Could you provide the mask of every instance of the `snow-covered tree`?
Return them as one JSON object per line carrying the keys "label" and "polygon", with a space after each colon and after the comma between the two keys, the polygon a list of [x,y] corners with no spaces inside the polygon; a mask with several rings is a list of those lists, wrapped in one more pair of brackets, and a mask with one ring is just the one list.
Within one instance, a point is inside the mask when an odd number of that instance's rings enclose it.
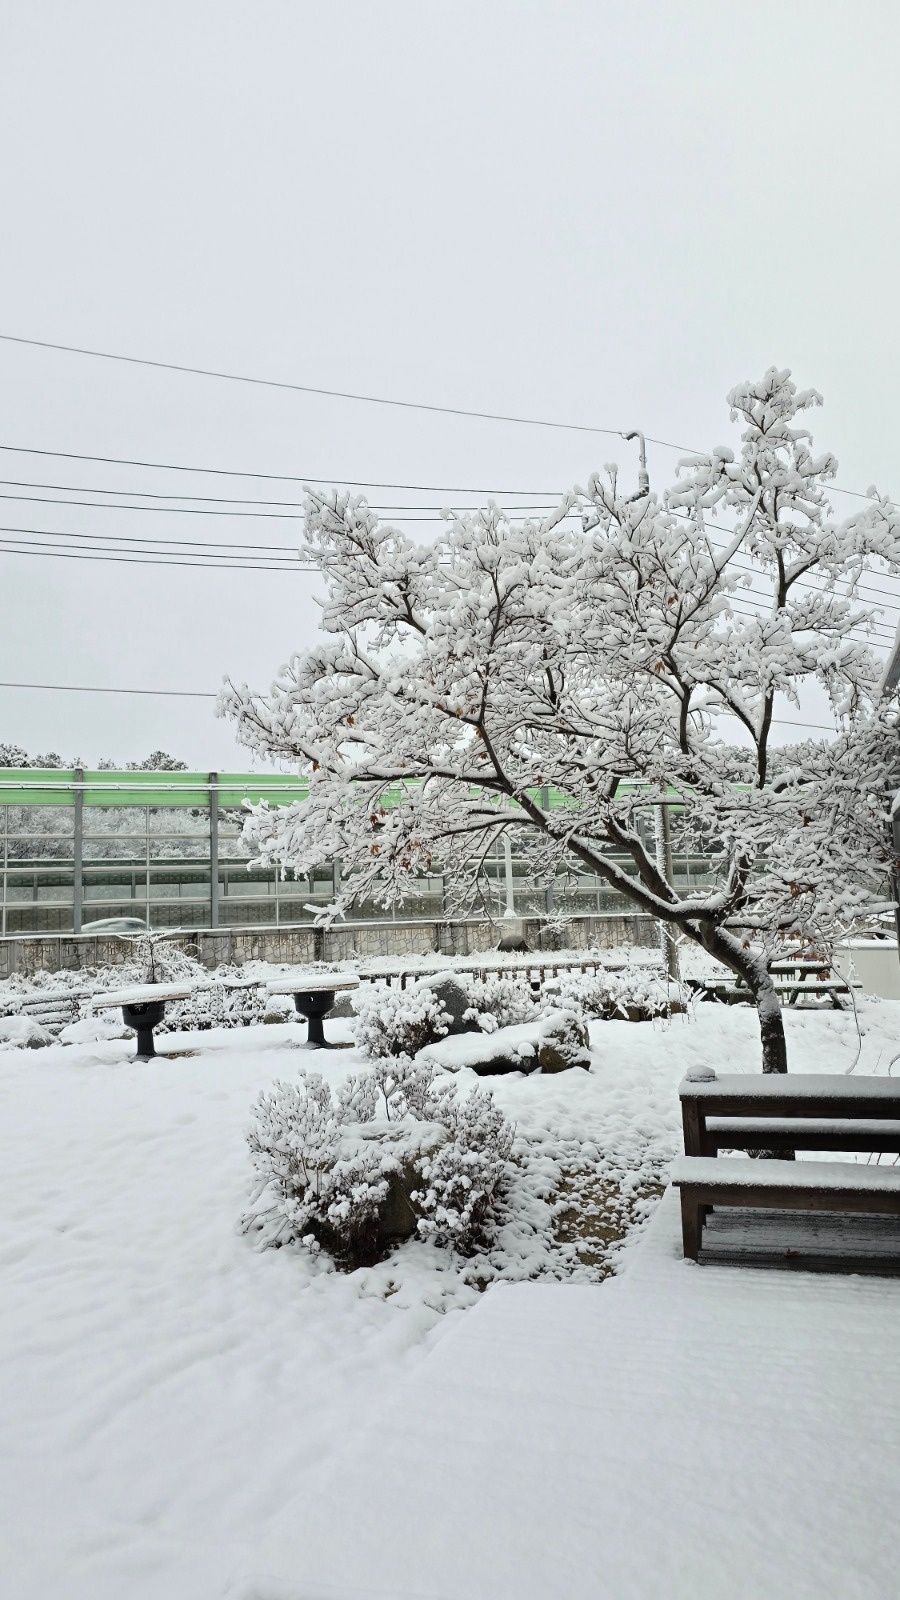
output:
{"label": "snow-covered tree", "polygon": [[[86,766],[83,758],[76,756],[67,762],[55,752],[32,756],[22,747],[12,744],[0,742],[0,768],[43,769],[77,768]],[[128,763],[124,769],[116,761],[102,756],[97,765],[97,770],[104,771],[121,770],[146,771],[178,771],[187,770],[186,763],[158,749],[142,761]]]}
{"label": "snow-covered tree", "polygon": [[[885,795],[897,704],[878,695],[879,664],[868,642],[872,612],[858,597],[866,570],[900,572],[900,516],[876,491],[849,518],[836,517],[826,493],[837,463],[830,454],[815,454],[802,415],[821,398],[775,368],[727,396],[733,418],[742,422],[740,453],[722,448],[683,461],[667,494],[623,495],[614,466],[575,489],[545,521],[514,522],[497,505],[452,520],[444,537],[422,546],[380,519],[358,495],[308,493],[305,542],[327,585],[322,642],[291,659],[265,696],[228,683],[219,704],[244,744],[270,758],[295,760],[310,777],[309,800],[292,808],[256,807],[245,830],[263,860],[303,871],[338,856],[344,884],[333,915],[362,897],[397,903],[423,873],[442,873],[459,905],[471,898],[485,857],[506,833],[547,880],[567,861],[596,875],[642,910],[674,926],[749,985],[759,1011],[764,1071],[786,1070],[784,1028],[769,965],[792,936],[824,941],[882,891],[889,861]],[[715,885],[682,893],[666,882],[640,820],[661,801],[677,805],[688,839],[714,849]],[[777,719],[811,683],[824,689],[835,715],[836,737],[787,746],[776,737]],[[548,806],[550,787],[565,803]]]}
{"label": "snow-covered tree", "polygon": [[142,771],[183,771],[188,769],[186,763],[161,750],[157,750],[141,761],[127,763],[125,770]]}
{"label": "snow-covered tree", "polygon": [[67,765],[55,751],[32,757],[24,748],[11,744],[0,743],[0,768],[9,768],[60,769]]}

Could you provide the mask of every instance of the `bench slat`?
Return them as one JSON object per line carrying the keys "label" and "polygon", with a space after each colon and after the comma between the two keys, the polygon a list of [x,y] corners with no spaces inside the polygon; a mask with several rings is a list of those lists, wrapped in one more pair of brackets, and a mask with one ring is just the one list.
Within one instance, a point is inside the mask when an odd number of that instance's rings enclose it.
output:
{"label": "bench slat", "polygon": [[855,1104],[863,1100],[894,1100],[900,1109],[900,1079],[883,1076],[847,1076],[835,1073],[799,1074],[732,1073],[719,1075],[713,1079],[698,1081],[683,1080],[679,1088],[681,1098],[715,1099],[723,1101],[723,1114],[727,1114],[727,1100],[731,1097],[738,1103],[750,1099],[833,1100],[846,1102],[845,1115],[853,1115]]}
{"label": "bench slat", "polygon": [[712,1191],[718,1188],[732,1190],[745,1188],[749,1191],[792,1190],[840,1195],[894,1193],[900,1198],[900,1168],[837,1162],[795,1162],[772,1159],[749,1159],[687,1156],[676,1159],[672,1171],[672,1182],[677,1187],[696,1187]]}
{"label": "bench slat", "polygon": [[750,1149],[760,1147],[768,1149],[855,1152],[900,1152],[900,1120],[834,1118],[825,1120],[807,1118],[709,1117],[703,1140],[707,1155],[722,1149]]}

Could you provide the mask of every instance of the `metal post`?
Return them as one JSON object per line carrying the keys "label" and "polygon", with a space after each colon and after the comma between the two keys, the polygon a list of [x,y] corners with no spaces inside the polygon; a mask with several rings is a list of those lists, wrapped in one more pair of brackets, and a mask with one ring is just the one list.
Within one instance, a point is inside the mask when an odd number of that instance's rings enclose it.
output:
{"label": "metal post", "polygon": [[[660,873],[671,888],[674,874],[669,812],[667,803],[660,803],[654,807],[656,864]],[[660,940],[668,977],[673,981],[680,981],[680,971],[675,929],[673,924],[660,920]]]}
{"label": "metal post", "polygon": [[143,811],[145,827],[145,877],[144,920],[150,929],[151,861],[151,839],[149,819],[150,813],[150,806],[143,806]]}
{"label": "metal post", "polygon": [[210,926],[214,928],[219,926],[219,808],[218,772],[210,772],[208,776],[209,840],[210,872]]}
{"label": "metal post", "polygon": [[895,811],[892,817],[892,836],[894,852],[897,859],[892,875],[893,881],[894,897],[897,902],[895,914],[898,942],[898,955],[900,955],[900,811]]}
{"label": "metal post", "polygon": [[[545,912],[548,917],[553,915],[555,899],[554,883],[551,879],[545,886]],[[550,807],[550,792],[548,784],[541,787],[541,807],[545,814],[549,813]]]}
{"label": "metal post", "polygon": [[3,836],[2,905],[2,935],[6,938],[7,930],[8,878],[8,805],[4,804],[1,809],[3,813]]}
{"label": "metal post", "polygon": [[900,955],[900,811],[896,811],[890,820],[890,834],[894,840],[895,865],[892,874],[894,881],[894,898],[897,903],[897,910],[893,913],[897,924],[897,954]]}
{"label": "metal post", "polygon": [[505,918],[515,918],[516,914],[511,842],[508,833],[504,833],[503,838],[504,869],[505,879],[505,909],[503,914]]}
{"label": "metal post", "polygon": [[83,769],[77,768],[74,773],[75,786],[74,791],[73,862],[73,930],[77,935],[82,931],[83,917],[83,828],[84,774]]}

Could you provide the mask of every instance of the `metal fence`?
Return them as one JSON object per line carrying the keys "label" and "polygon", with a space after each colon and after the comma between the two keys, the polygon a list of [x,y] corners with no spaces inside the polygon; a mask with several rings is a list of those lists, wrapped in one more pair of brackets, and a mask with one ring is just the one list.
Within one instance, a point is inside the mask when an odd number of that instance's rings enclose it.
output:
{"label": "metal fence", "polygon": [[[1,769],[0,774],[0,938],[88,933],[93,922],[114,917],[139,917],[155,929],[226,930],[237,939],[241,930],[289,928],[295,944],[297,925],[311,925],[316,912],[333,898],[339,879],[339,864],[325,866],[300,880],[251,863],[240,838],[243,801],[301,802],[308,796],[305,781],[285,774],[111,772]],[[482,879],[486,926],[509,910],[530,919],[605,917],[627,913],[628,903],[598,878],[577,872],[549,884],[534,881],[525,862],[499,851],[485,863]],[[376,931],[393,925],[392,949],[401,952],[401,924],[446,922],[446,887],[439,875],[422,879],[401,909],[386,911],[374,901],[356,906],[354,927],[372,924],[372,940],[389,936]],[[676,847],[673,878],[678,887],[691,888],[711,882],[712,860]]]}

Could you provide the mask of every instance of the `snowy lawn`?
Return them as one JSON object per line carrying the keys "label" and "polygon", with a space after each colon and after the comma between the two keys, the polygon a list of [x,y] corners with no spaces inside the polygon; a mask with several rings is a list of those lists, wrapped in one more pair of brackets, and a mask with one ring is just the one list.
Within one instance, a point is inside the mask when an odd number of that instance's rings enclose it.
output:
{"label": "snowy lawn", "polygon": [[[503,1222],[497,1249],[473,1269],[425,1245],[409,1245],[378,1267],[343,1277],[298,1249],[258,1253],[234,1226],[246,1203],[249,1168],[244,1137],[258,1089],[306,1064],[338,1077],[361,1062],[353,1049],[312,1056],[299,1046],[296,1024],[164,1037],[162,1048],[175,1058],[135,1065],[130,1042],[0,1052],[0,1275],[0,1497],[4,1510],[0,1565],[14,1600],[218,1600],[290,1500],[315,1485],[352,1430],[412,1380],[416,1366],[488,1303],[474,1282],[539,1274],[587,1279],[569,1212],[561,1231],[551,1203],[563,1177],[570,1202],[587,1186],[650,1192],[679,1146],[678,1079],[692,1062],[756,1072],[759,1054],[755,1017],[748,1009],[699,1005],[693,1017],[663,1025],[608,1022],[593,1027],[593,1072],[491,1080],[498,1102],[516,1124],[527,1156],[516,1193],[520,1214]],[[831,1011],[786,1016],[793,1070],[843,1072],[857,1054],[853,1017]],[[860,1072],[884,1072],[898,1047],[900,1003],[866,1004]],[[619,1282],[577,1290],[601,1311]],[[858,1350],[868,1348],[862,1300]],[[782,1275],[788,1300],[802,1288]],[[874,1437],[872,1418],[861,1425],[860,1439]],[[549,1283],[548,1295],[576,1293]],[[646,1317],[665,1314],[647,1301]],[[749,1286],[768,1275],[745,1274]]]}

